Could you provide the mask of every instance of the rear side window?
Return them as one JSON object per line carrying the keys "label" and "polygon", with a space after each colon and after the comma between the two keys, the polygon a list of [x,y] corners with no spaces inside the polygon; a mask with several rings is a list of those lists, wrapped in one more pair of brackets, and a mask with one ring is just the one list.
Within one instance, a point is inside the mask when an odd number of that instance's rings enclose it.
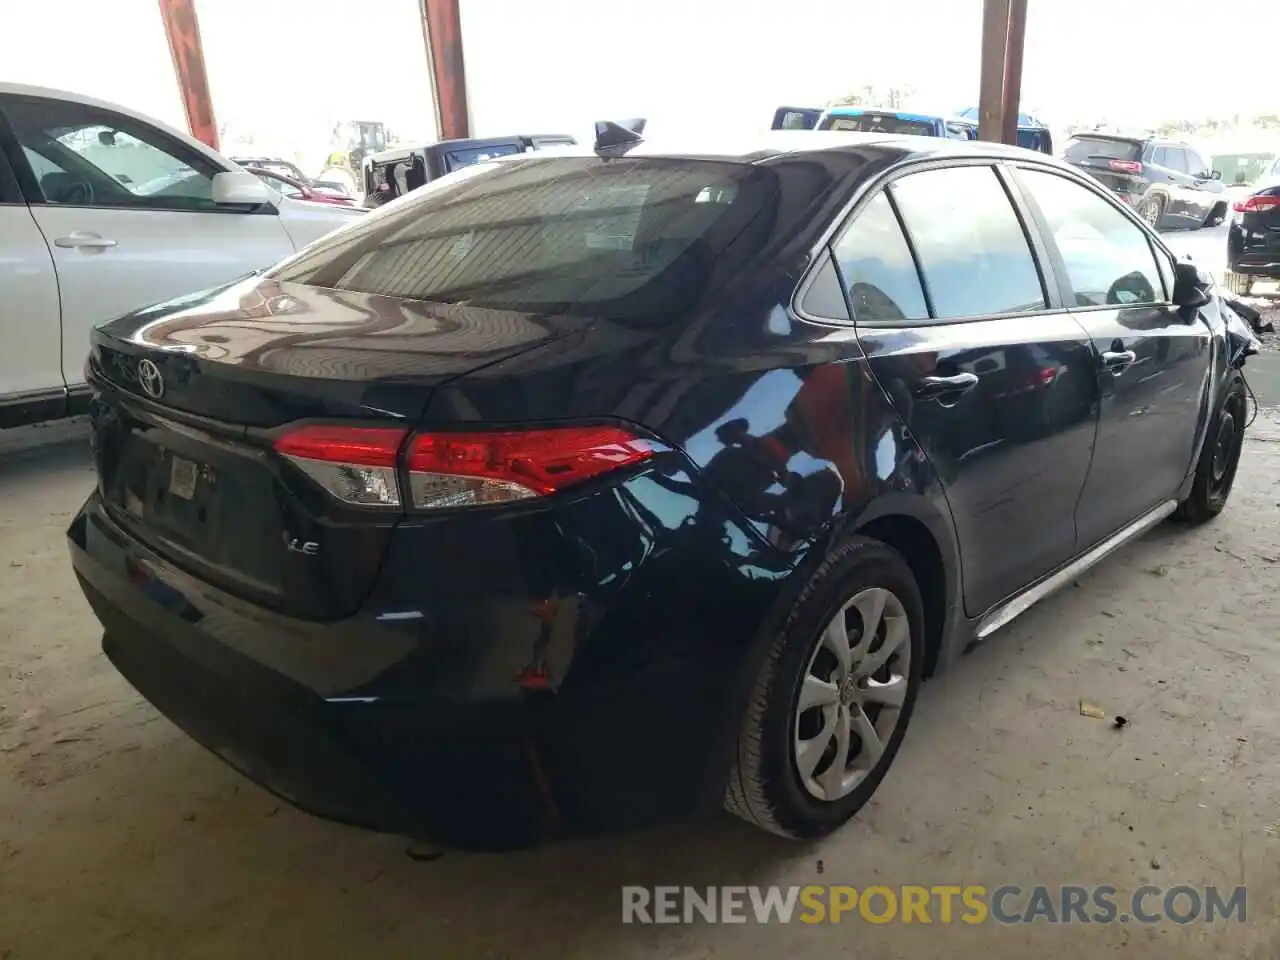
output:
{"label": "rear side window", "polygon": [[898,220],[886,195],[881,192],[864,206],[833,248],[834,255],[853,309],[855,322],[898,322],[928,318],[928,312],[918,273]]}
{"label": "rear side window", "polygon": [[1064,158],[1069,161],[1082,161],[1088,159],[1106,159],[1139,160],[1141,152],[1141,144],[1133,141],[1096,137],[1078,136],[1070,139],[1066,145],[1064,152]]}
{"label": "rear side window", "polygon": [[283,280],[408,299],[524,311],[666,322],[698,301],[714,277],[728,275],[764,244],[777,214],[777,175],[764,166],[701,160],[568,158],[538,159],[531,158],[474,165],[429,185],[392,211],[372,216],[282,265],[274,275]]}
{"label": "rear side window", "polygon": [[811,111],[799,111],[779,110],[775,117],[774,128],[788,130],[807,130],[813,127],[815,119]]}
{"label": "rear side window", "polygon": [[1142,230],[1103,199],[1079,184],[1054,174],[1024,169],[1018,171],[1018,177],[1041,212],[1062,258],[1078,306],[1123,306],[1157,302],[1164,299],[1163,282],[1148,238]]}
{"label": "rear side window", "polygon": [[868,132],[898,135],[919,135],[930,136],[935,135],[934,125],[925,121],[902,117],[891,113],[865,113],[855,116],[830,116],[822,123],[822,128],[838,131]]}
{"label": "rear side window", "polygon": [[449,151],[446,155],[446,164],[447,170],[452,171],[474,164],[499,157],[515,155],[524,151],[519,143],[511,143],[468,148]]}
{"label": "rear side window", "polygon": [[956,319],[1041,310],[1047,306],[1042,281],[1021,222],[993,168],[984,166],[968,166],[934,170],[905,176],[890,187],[907,231],[914,244],[937,318]]}

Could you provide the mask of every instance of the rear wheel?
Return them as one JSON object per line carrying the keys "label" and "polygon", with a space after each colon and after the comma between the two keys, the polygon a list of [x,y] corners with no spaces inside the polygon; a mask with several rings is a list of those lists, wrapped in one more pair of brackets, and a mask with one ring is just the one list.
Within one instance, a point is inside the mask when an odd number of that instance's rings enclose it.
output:
{"label": "rear wheel", "polygon": [[1162,220],[1165,207],[1165,201],[1161,196],[1147,197],[1140,205],[1138,209],[1138,215],[1154,229],[1158,228]]}
{"label": "rear wheel", "polygon": [[867,802],[887,771],[904,737],[921,683],[924,656],[923,608],[919,590],[903,558],[890,547],[869,538],[853,537],[834,550],[810,580],[772,646],[756,682],[740,734],[725,800],[727,810],[762,828],[787,837],[816,837],[838,828]]}
{"label": "rear wheel", "polygon": [[1247,296],[1251,294],[1253,285],[1253,277],[1228,270],[1224,276],[1225,284],[1229,292],[1241,296]]}
{"label": "rear wheel", "polygon": [[1203,226],[1207,228],[1220,225],[1224,220],[1226,216],[1227,206],[1225,202],[1218,202],[1211,210],[1204,221]]}
{"label": "rear wheel", "polygon": [[1193,523],[1203,523],[1217,516],[1224,508],[1231,492],[1243,446],[1246,406],[1244,385],[1239,373],[1232,373],[1233,379],[1227,389],[1224,401],[1211,422],[1197,466],[1192,491],[1179,505],[1174,518]]}

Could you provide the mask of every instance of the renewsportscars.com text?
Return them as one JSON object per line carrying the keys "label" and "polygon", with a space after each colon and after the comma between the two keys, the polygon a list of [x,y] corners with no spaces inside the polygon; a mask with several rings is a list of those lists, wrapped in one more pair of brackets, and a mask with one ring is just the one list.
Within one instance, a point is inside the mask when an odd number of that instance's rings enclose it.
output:
{"label": "renewsportscars.com text", "polygon": [[1004,885],[989,889],[983,886],[939,885],[868,886],[814,885],[785,887],[731,886],[712,887],[630,886],[622,887],[622,919],[624,923],[835,923],[846,922],[924,924],[1082,924],[1244,921],[1246,917],[1246,888],[1195,887],[1186,885],[1168,887],[1142,886],[1125,896],[1112,886],[1034,886]]}

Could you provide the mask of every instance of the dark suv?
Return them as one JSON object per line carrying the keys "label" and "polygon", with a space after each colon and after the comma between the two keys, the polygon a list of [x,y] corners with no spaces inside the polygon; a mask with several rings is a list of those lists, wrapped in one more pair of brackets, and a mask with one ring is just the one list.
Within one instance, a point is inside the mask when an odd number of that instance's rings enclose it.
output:
{"label": "dark suv", "polygon": [[523,844],[545,834],[650,824],[719,806],[786,837],[816,836],[837,828],[871,797],[901,745],[923,681],[1057,588],[1169,516],[1207,522],[1227,504],[1242,447],[1247,408],[1241,364],[1257,343],[1209,282],[1096,182],[1054,159],[1012,147],[921,136],[786,132],[718,152],[646,145],[607,125],[594,150],[519,154],[440,181],[319,241],[265,274],[128,315],[95,330],[89,365],[98,484],[68,530],[74,571],[103,627],[106,656],[156,707],[237,768],[300,806],[348,821],[475,846]]}
{"label": "dark suv", "polygon": [[1063,157],[1067,162],[1088,172],[1132,206],[1147,223],[1156,228],[1170,226],[1197,228],[1221,224],[1227,215],[1228,199],[1219,171],[1213,170],[1198,152],[1186,144],[1167,140],[1096,133],[1074,135],[1067,143]]}

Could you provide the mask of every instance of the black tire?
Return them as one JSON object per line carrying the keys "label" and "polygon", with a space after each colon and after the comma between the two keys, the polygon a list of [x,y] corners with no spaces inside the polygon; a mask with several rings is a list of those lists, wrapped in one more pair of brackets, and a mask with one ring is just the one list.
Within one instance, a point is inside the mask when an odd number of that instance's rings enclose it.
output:
{"label": "black tire", "polygon": [[1248,296],[1252,293],[1253,277],[1228,270],[1224,277],[1225,285],[1230,293],[1241,296]]}
{"label": "black tire", "polygon": [[1197,465],[1192,489],[1187,498],[1180,503],[1174,515],[1175,519],[1196,524],[1207,522],[1222,512],[1231,492],[1243,447],[1246,410],[1246,390],[1242,379],[1238,372],[1233,371],[1224,399],[1211,421]]}
{"label": "black tire", "polygon": [[1206,228],[1211,228],[1219,225],[1226,219],[1227,206],[1225,202],[1217,202],[1206,217],[1202,226]]}
{"label": "black tire", "polygon": [[[828,834],[849,820],[870,798],[890,766],[903,739],[922,683],[924,655],[924,614],[919,588],[901,554],[877,540],[856,535],[834,548],[808,582],[771,646],[754,686],[739,736],[724,803],[728,811],[766,830],[788,838],[810,838]],[[869,588],[885,588],[899,600],[908,622],[910,653],[904,698],[894,727],[879,758],[848,795],[833,801],[818,800],[805,789],[793,753],[793,731],[798,730],[798,695],[825,627],[852,598]]]}
{"label": "black tire", "polygon": [[1153,229],[1158,230],[1163,219],[1166,204],[1164,198],[1157,195],[1144,199],[1137,210],[1139,216]]}

